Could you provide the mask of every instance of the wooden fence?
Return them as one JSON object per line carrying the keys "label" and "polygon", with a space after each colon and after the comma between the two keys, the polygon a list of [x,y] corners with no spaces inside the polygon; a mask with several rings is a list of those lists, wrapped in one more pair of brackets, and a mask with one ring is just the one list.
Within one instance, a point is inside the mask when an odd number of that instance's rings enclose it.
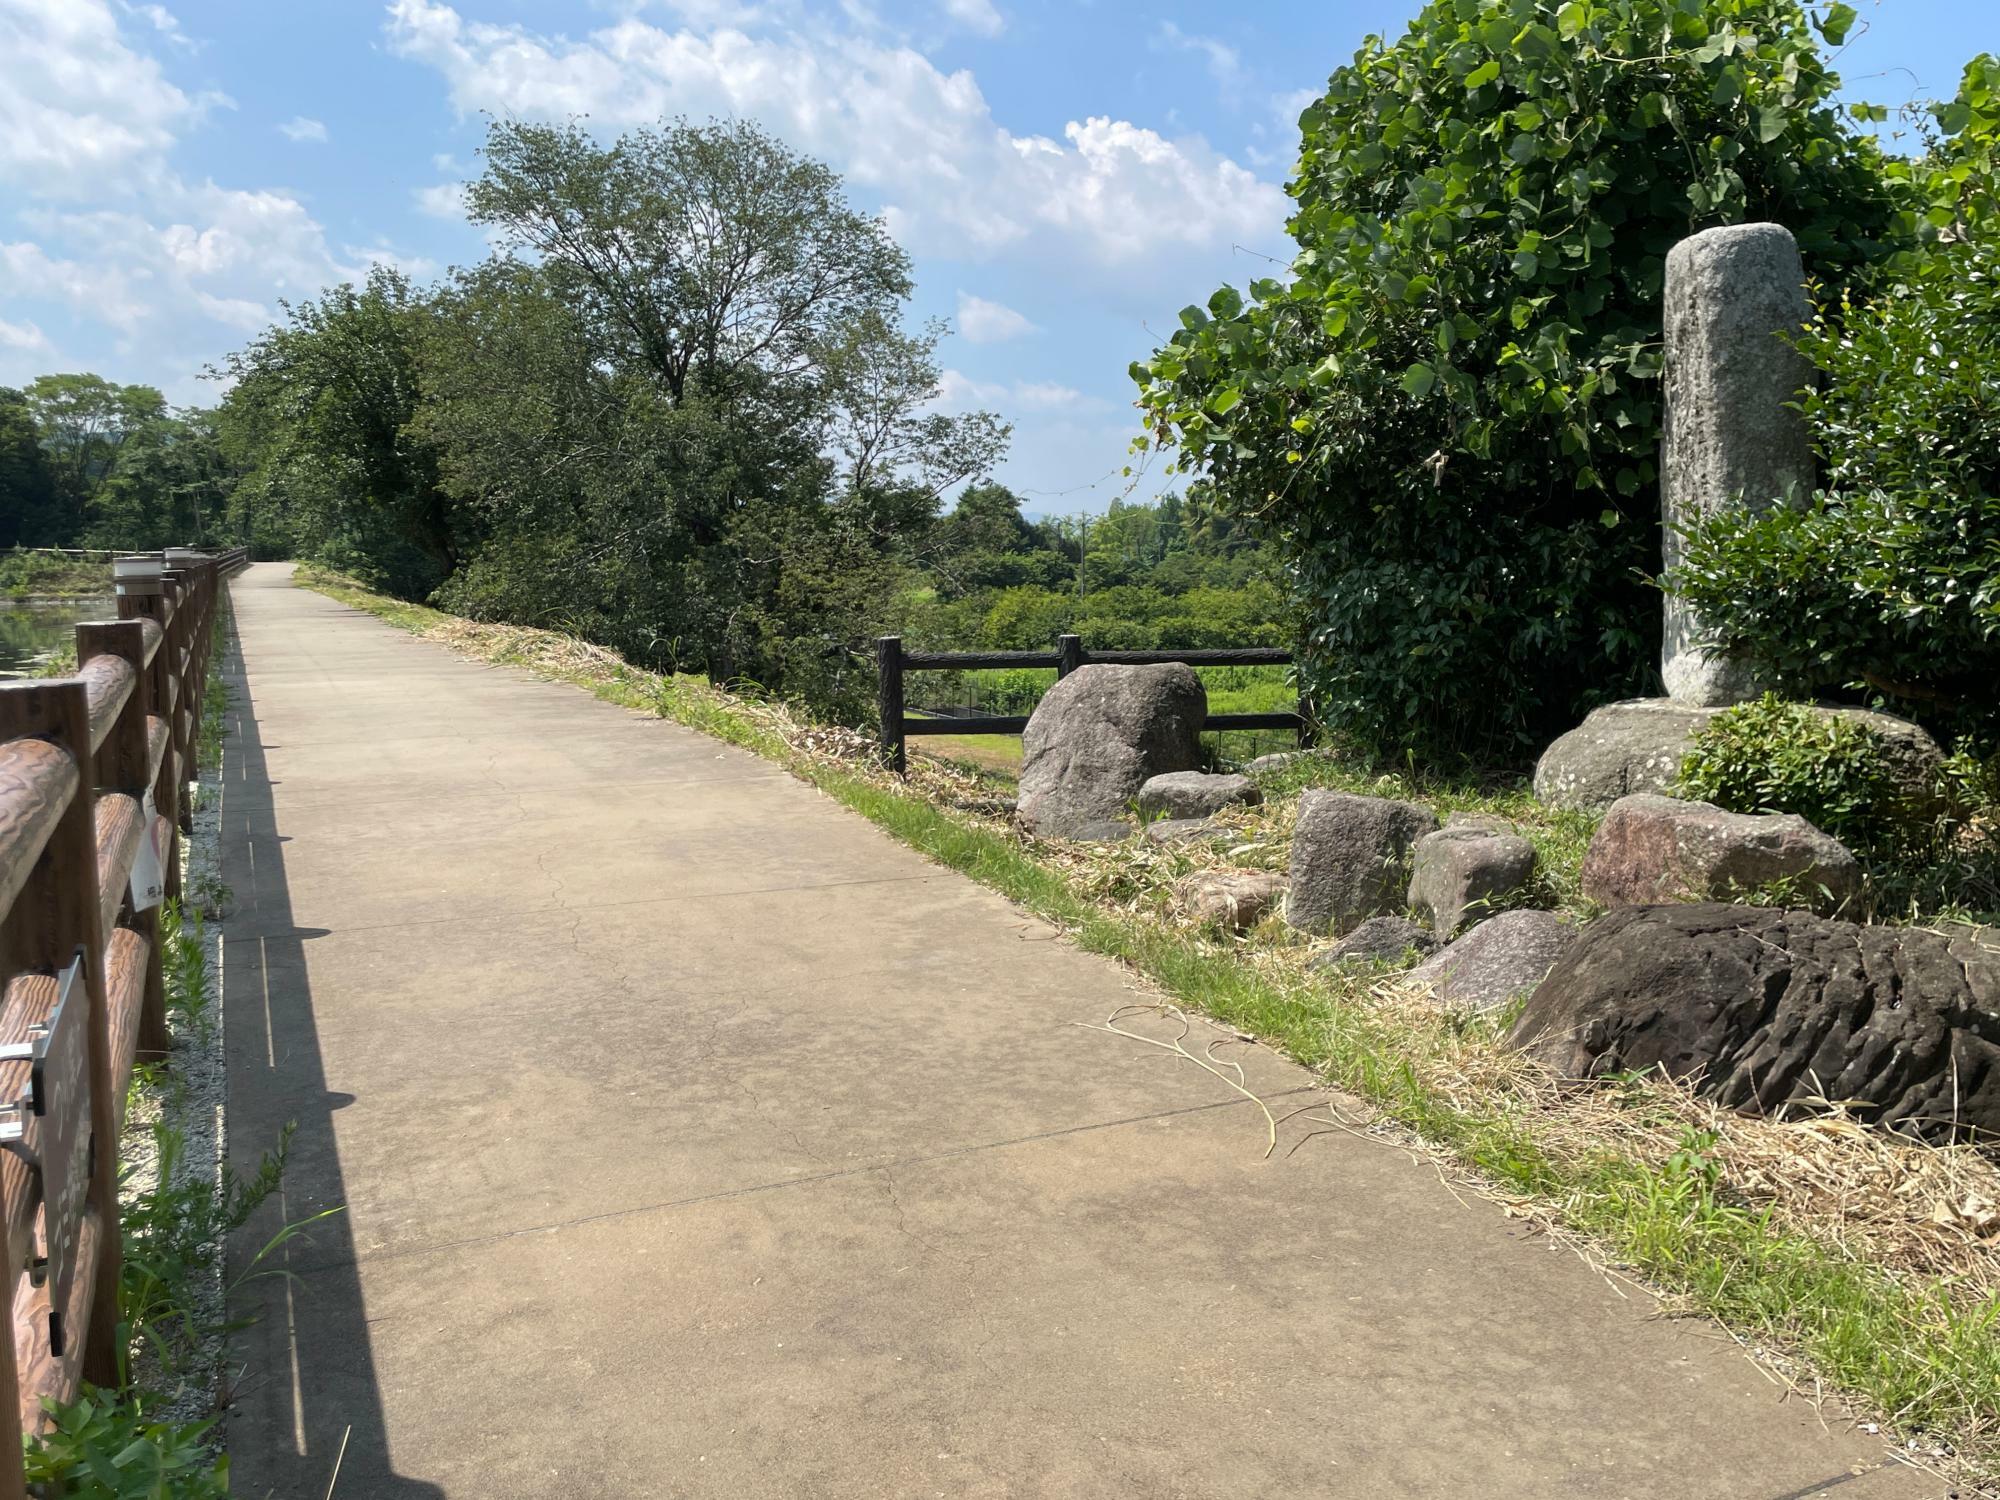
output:
{"label": "wooden fence", "polygon": [[[906,770],[906,739],[911,735],[993,735],[1022,733],[1027,723],[1026,716],[978,716],[911,718],[905,713],[904,674],[911,671],[960,671],[1019,668],[1055,668],[1059,679],[1086,664],[1120,664],[1133,665],[1179,663],[1200,667],[1290,665],[1294,655],[1282,648],[1253,648],[1138,651],[1087,651],[1078,635],[1060,635],[1054,652],[1010,651],[935,653],[905,651],[899,636],[877,639],[879,738],[884,759],[899,775]],[[1210,715],[1203,724],[1205,730],[1293,729],[1303,744],[1309,728],[1309,707],[1302,696],[1297,711]]]}
{"label": "wooden fence", "polygon": [[160,901],[179,894],[179,828],[190,826],[185,784],[193,773],[215,615],[223,580],[248,562],[242,550],[210,556],[177,549],[159,557],[119,561],[119,620],[78,625],[76,676],[0,685],[0,1099],[0,1236],[8,1259],[0,1285],[13,1309],[12,1338],[0,1339],[0,1500],[25,1496],[20,1434],[42,1426],[42,1397],[71,1400],[81,1379],[109,1386],[118,1379],[117,1290],[122,1259],[118,1211],[119,1139],[134,1058],[164,1055],[167,1039],[158,919]]}

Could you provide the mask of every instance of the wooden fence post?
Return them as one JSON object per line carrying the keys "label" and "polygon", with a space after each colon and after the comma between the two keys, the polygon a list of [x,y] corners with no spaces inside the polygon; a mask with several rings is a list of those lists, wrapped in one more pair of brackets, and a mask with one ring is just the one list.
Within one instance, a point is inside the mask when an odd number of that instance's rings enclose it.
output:
{"label": "wooden fence post", "polygon": [[904,707],[903,655],[901,637],[887,636],[877,639],[879,741],[886,764],[899,775],[906,773],[906,746],[903,731]]}
{"label": "wooden fence post", "polygon": [[192,831],[192,805],[185,789],[195,752],[194,717],[197,710],[192,698],[189,666],[194,649],[193,626],[197,612],[195,580],[190,573],[169,568],[162,572],[162,588],[170,613],[166,622],[170,673],[173,679],[172,708],[168,728],[176,751],[175,824],[183,833]]}
{"label": "wooden fence post", "polygon": [[[156,811],[178,828],[181,789],[180,741],[176,695],[175,639],[172,617],[172,598],[168,592],[163,565],[154,558],[127,558],[114,563],[120,620],[150,620],[160,629],[160,639],[147,672],[150,712],[164,727],[165,748],[153,786]],[[168,899],[178,899],[180,892],[180,859],[177,839],[169,842],[165,874],[165,892]]]}
{"label": "wooden fence post", "polygon": [[[145,658],[145,629],[139,621],[79,623],[76,631],[78,668],[99,655],[112,655],[131,664],[137,678],[135,688],[110,735],[98,751],[95,784],[127,794],[144,807],[153,790],[147,728],[153,712],[151,681]],[[147,948],[147,966],[137,1031],[138,1054],[156,1059],[166,1056],[168,1044],[164,991],[164,961],[160,943],[159,907],[132,914],[131,926],[144,937]],[[153,826],[144,825],[144,837],[152,839]]]}
{"label": "wooden fence post", "polygon": [[[117,1192],[119,1080],[113,1079],[111,1023],[99,872],[99,850],[88,694],[83,680],[71,679],[44,684],[17,684],[0,693],[0,741],[37,736],[51,740],[72,755],[80,775],[77,789],[43,854],[49,878],[44,920],[21,925],[19,963],[60,972],[81,947],[88,1009],[88,1065],[91,1130],[94,1144],[89,1197],[97,1212],[97,1253],[82,1355],[82,1378],[95,1384],[115,1385],[118,1377],[117,1294],[122,1258]],[[129,869],[129,859],[112,859],[112,869]]]}
{"label": "wooden fence post", "polygon": [[1065,678],[1085,663],[1085,655],[1080,636],[1073,634],[1062,634],[1057,637],[1058,679]]}

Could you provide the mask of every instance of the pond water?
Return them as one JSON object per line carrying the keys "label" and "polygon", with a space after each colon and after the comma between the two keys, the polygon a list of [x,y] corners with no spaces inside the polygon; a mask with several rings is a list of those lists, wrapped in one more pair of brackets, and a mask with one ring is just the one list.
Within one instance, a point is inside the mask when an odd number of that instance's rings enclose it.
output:
{"label": "pond water", "polygon": [[80,621],[114,619],[118,616],[116,600],[103,598],[32,602],[0,600],[0,680],[32,674],[54,651],[73,642],[73,627]]}

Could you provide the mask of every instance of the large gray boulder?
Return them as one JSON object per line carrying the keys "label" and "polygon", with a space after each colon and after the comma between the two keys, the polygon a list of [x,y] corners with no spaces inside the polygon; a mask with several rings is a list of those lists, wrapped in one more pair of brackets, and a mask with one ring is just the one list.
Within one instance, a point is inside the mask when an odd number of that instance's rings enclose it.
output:
{"label": "large gray boulder", "polygon": [[1256,924],[1277,904],[1286,889],[1286,878],[1277,872],[1243,869],[1212,869],[1193,872],[1178,883],[1174,892],[1179,906],[1195,920],[1243,931]]}
{"label": "large gray boulder", "polygon": [[1400,912],[1409,876],[1410,852],[1417,839],[1437,828],[1436,817],[1427,809],[1408,802],[1314,789],[1303,794],[1291,848],[1287,921],[1303,931],[1345,933],[1367,917]]}
{"label": "large gray boulder", "polygon": [[1604,808],[1627,794],[1670,791],[1695,734],[1717,710],[1683,705],[1664,698],[1617,702],[1593,710],[1579,726],[1556,739],[1539,758],[1534,775],[1534,790],[1538,799],[1552,806],[1590,810]]}
{"label": "large gray boulder", "polygon": [[[1629,700],[1594,709],[1579,727],[1556,739],[1540,757],[1533,778],[1537,799],[1554,806],[1596,811],[1631,793],[1670,792],[1696,735],[1722,708],[1682,704],[1665,698]],[[1925,808],[1934,802],[1943,753],[1922,727],[1896,716],[1855,708],[1816,707],[1816,714],[1859,722],[1877,734],[1912,807]]]}
{"label": "large gray boulder", "polygon": [[[1664,417],[1660,454],[1664,565],[1669,574],[1681,561],[1681,529],[1709,515],[1736,509],[1753,515],[1792,493],[1806,494],[1812,487],[1813,458],[1807,424],[1792,404],[1813,379],[1813,367],[1792,340],[1811,316],[1802,264],[1794,237],[1780,225],[1761,222],[1708,229],[1674,245],[1667,256],[1663,299]],[[1685,603],[1669,592],[1664,615],[1662,674],[1671,699],[1699,705],[1728,704],[1756,695],[1759,684],[1745,665],[1709,652],[1713,634]]]}
{"label": "large gray boulder", "polygon": [[1129,806],[1147,780],[1169,772],[1194,770],[1198,765],[1200,728],[1205,718],[1206,694],[1193,669],[1181,664],[1133,666],[1098,664],[1083,666],[1053,685],[1034,710],[1024,731],[1016,817],[1024,829],[1038,835],[1063,838],[1113,838],[1132,831]]}
{"label": "large gray boulder", "polygon": [[1437,1000],[1456,1009],[1494,1010],[1535,989],[1575,939],[1576,930],[1549,911],[1522,909],[1497,914],[1431,956],[1406,975],[1409,984],[1426,986]]}
{"label": "large gray boulder", "polygon": [[1419,840],[1414,848],[1407,904],[1429,913],[1434,932],[1447,939],[1501,907],[1508,897],[1521,890],[1532,877],[1537,857],[1533,844],[1516,833],[1498,831],[1497,820],[1486,822],[1456,822]]}
{"label": "large gray boulder", "polygon": [[1197,771],[1178,771],[1152,777],[1141,786],[1137,797],[1138,809],[1142,816],[1176,819],[1205,818],[1233,805],[1253,805],[1262,802],[1262,792],[1247,776],[1236,774],[1214,774]]}
{"label": "large gray boulder", "polygon": [[1356,966],[1404,962],[1412,952],[1421,960],[1439,948],[1438,939],[1428,930],[1404,917],[1386,915],[1371,918],[1363,922],[1328,951],[1315,958],[1309,966],[1318,970],[1335,970]]}
{"label": "large gray boulder", "polygon": [[1943,1141],[1978,1134],[2000,1140],[2000,952],[1971,938],[1906,928],[1855,925],[1794,911],[1702,904],[1627,908],[1590,926],[1534,994],[1513,1032],[1511,1041],[1565,1077],[1588,1078],[1659,1068],[1728,1108],[1769,1113],[1788,1105],[1843,1104],[1878,1122],[1924,1138]]}
{"label": "large gray boulder", "polygon": [[1606,906],[1725,900],[1779,882],[1790,882],[1794,900],[1836,911],[1861,894],[1863,871],[1846,847],[1795,814],[1731,814],[1711,804],[1641,793],[1619,800],[1609,810],[1587,849],[1580,872],[1583,895]]}

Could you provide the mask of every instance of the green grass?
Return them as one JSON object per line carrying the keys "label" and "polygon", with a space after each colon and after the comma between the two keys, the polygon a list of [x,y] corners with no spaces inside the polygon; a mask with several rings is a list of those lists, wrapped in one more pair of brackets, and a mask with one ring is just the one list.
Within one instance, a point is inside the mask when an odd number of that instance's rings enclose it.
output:
{"label": "green grass", "polygon": [[52,554],[27,551],[0,552],[0,596],[15,598],[85,598],[111,594],[113,584],[110,565],[105,561],[86,562]]}
{"label": "green grass", "polygon": [[[1459,1043],[1447,1018],[1418,1028],[1365,1002],[1365,979],[1315,980],[1247,962],[1239,950],[1125,910],[1096,904],[1007,832],[958,817],[875,775],[797,752],[750,709],[692,678],[664,678],[622,667],[558,674],[612,702],[651,711],[768,757],[934,860],[980,882],[1064,930],[1079,947],[1129,965],[1181,1003],[1262,1038],[1481,1173],[1502,1190],[1531,1196],[1565,1225],[1596,1240],[1608,1254],[1753,1342],[1787,1348],[1831,1387],[1855,1397],[1903,1431],[1955,1448],[1968,1467],[1990,1472],[2000,1455],[2000,1299],[1967,1299],[1941,1281],[1897,1276],[1832,1240],[1790,1231],[1730,1195],[1700,1135],[1656,1160],[1614,1148],[1584,1150],[1539,1128],[1535,1111],[1507,1093],[1439,1087],[1425,1058]],[[1539,808],[1521,786],[1428,779],[1408,771],[1379,775],[1315,756],[1271,778],[1278,790],[1336,784],[1387,795],[1417,795],[1441,810],[1480,810],[1515,817],[1546,852],[1573,870],[1590,820]],[[412,630],[425,630],[449,618],[301,569],[302,584]]]}

